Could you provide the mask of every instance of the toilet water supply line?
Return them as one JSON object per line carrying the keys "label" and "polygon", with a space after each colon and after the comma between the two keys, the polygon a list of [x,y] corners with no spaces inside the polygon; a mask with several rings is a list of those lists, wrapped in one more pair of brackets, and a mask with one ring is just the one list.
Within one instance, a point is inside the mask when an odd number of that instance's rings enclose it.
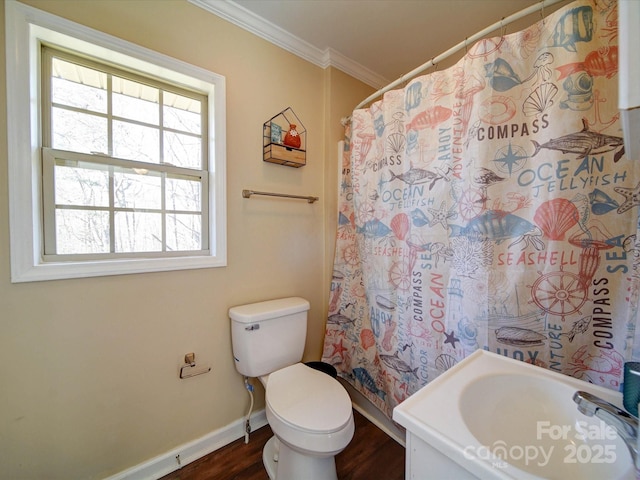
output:
{"label": "toilet water supply line", "polygon": [[249,435],[251,432],[250,418],[252,411],[254,403],[253,391],[254,389],[253,385],[249,381],[249,377],[244,376],[245,387],[249,394],[250,398],[250,405],[248,413],[246,417],[245,424],[245,444],[248,444],[249,440]]}

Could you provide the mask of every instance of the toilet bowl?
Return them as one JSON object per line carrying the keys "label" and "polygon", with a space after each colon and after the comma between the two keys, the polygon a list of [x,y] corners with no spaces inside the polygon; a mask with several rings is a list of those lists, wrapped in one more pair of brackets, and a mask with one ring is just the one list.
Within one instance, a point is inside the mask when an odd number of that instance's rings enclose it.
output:
{"label": "toilet bowl", "polygon": [[[301,362],[282,369],[260,378],[266,390],[266,417],[276,440],[265,451],[263,458],[268,473],[271,479],[286,480],[337,480],[334,457],[348,445],[354,434],[354,425],[351,401],[346,391],[339,382],[327,374],[309,367]],[[267,463],[272,464],[270,469]]]}

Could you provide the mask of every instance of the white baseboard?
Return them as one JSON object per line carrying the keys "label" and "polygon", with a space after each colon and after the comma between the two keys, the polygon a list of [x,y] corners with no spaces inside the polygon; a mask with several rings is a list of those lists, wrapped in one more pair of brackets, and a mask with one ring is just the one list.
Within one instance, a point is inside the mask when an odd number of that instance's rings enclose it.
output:
{"label": "white baseboard", "polygon": [[[223,447],[244,436],[245,428],[243,417],[224,427],[191,442],[186,443],[172,450],[112,476],[106,478],[105,480],[155,480],[174,471]],[[339,379],[351,396],[353,407],[375,425],[400,444],[404,446],[404,430],[385,416],[378,410],[363,396],[345,381]],[[264,409],[254,413],[251,417],[252,431],[267,425],[266,413]],[[176,459],[180,458],[180,464]]]}
{"label": "white baseboard", "polygon": [[377,427],[405,448],[405,429],[391,420],[373,405],[366,397],[356,390],[353,386],[339,376],[338,379],[345,388],[351,397],[353,408],[361,414]]}
{"label": "white baseboard", "polygon": [[[107,480],[155,480],[176,470],[244,436],[245,430],[245,419],[242,418],[222,428],[212,432],[200,438],[182,445],[170,451],[160,455],[148,461],[128,469],[106,479]],[[267,425],[266,414],[263,409],[254,413],[251,417],[251,428],[255,430]]]}
{"label": "white baseboard", "polygon": [[365,408],[361,405],[354,403],[352,407],[378,428],[403,447],[407,447],[404,436],[404,432],[398,430],[398,427],[390,421],[386,419],[381,419],[377,416],[371,413],[370,409]]}

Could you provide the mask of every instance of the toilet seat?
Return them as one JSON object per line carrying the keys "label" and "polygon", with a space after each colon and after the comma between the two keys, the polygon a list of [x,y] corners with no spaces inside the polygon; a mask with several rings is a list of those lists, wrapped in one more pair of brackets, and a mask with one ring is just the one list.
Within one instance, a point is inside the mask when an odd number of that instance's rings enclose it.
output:
{"label": "toilet seat", "polygon": [[266,395],[266,402],[269,410],[279,421],[296,430],[313,434],[328,434],[342,430],[352,422],[352,406],[350,398],[343,386],[331,376],[302,364],[298,363],[270,374],[267,382]]}

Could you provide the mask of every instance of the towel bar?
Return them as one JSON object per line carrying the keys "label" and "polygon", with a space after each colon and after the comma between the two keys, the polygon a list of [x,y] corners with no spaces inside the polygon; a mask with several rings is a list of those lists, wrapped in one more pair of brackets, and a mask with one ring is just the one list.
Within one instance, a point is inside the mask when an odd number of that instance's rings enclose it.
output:
{"label": "towel bar", "polygon": [[279,193],[263,192],[251,190],[243,189],[242,194],[243,198],[249,198],[253,195],[259,195],[281,197],[287,198],[302,199],[307,200],[308,203],[313,203],[319,200],[319,197],[311,196],[304,196],[285,194]]}

